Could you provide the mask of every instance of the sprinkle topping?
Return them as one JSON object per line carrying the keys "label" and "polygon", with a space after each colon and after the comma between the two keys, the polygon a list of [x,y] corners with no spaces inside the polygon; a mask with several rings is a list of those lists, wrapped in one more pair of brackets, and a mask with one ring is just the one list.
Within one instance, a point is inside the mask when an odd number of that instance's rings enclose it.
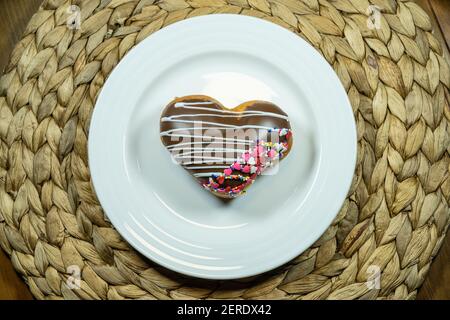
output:
{"label": "sprinkle topping", "polygon": [[[223,173],[218,175],[214,175],[209,178],[208,183],[204,183],[203,187],[213,192],[222,193],[226,193],[233,197],[237,196],[244,192],[247,187],[252,184],[258,175],[268,168],[273,166],[277,160],[281,160],[283,158],[283,154],[288,150],[288,144],[287,140],[292,136],[292,130],[284,128],[280,129],[275,128],[268,131],[271,132],[278,132],[279,137],[285,137],[286,141],[275,143],[262,140],[257,140],[256,144],[249,151],[245,151],[231,166],[223,170]],[[240,183],[233,187],[224,185],[225,180],[232,180]],[[241,172],[247,175],[237,174],[232,174],[235,172]]]}

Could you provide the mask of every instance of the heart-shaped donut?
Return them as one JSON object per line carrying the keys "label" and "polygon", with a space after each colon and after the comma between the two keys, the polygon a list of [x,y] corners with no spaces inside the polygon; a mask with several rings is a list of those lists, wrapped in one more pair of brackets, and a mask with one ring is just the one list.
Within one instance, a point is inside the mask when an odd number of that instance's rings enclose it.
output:
{"label": "heart-shaped donut", "polygon": [[162,142],[172,155],[172,159],[190,172],[205,189],[222,198],[234,198],[244,193],[257,177],[276,165],[289,153],[293,142],[292,133],[288,116],[279,107],[272,103],[258,100],[246,102],[232,109],[225,108],[221,103],[210,97],[202,95],[193,95],[174,99],[163,110],[160,121],[160,132]]}

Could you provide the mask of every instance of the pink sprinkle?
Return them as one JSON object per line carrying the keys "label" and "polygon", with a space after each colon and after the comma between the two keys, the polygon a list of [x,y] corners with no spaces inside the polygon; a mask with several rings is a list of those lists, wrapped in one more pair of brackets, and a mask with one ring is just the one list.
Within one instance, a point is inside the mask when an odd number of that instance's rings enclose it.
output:
{"label": "pink sprinkle", "polygon": [[250,171],[250,166],[249,165],[245,165],[242,170],[243,173],[249,173]]}
{"label": "pink sprinkle", "polygon": [[245,162],[249,162],[248,161],[250,157],[250,153],[249,152],[245,152],[242,156],[242,157]]}
{"label": "pink sprinkle", "polygon": [[257,165],[263,165],[265,164],[267,159],[265,155],[264,154],[260,154],[262,155],[257,159],[258,161],[257,160]]}
{"label": "pink sprinkle", "polygon": [[233,164],[233,168],[236,170],[240,170],[241,169],[241,165],[238,163],[240,162],[236,162]]}
{"label": "pink sprinkle", "polygon": [[275,150],[271,149],[268,153],[268,155],[270,158],[274,158],[276,154]]}
{"label": "pink sprinkle", "polygon": [[228,168],[224,170],[224,174],[227,175],[227,176],[232,174],[232,169]]}

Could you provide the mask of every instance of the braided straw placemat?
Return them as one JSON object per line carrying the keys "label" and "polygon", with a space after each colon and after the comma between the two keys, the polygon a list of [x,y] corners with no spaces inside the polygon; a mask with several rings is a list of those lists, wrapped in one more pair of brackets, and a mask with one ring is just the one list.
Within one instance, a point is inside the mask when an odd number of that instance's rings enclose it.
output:
{"label": "braided straw placemat", "polygon": [[[14,50],[4,76],[0,79],[0,244],[11,257],[14,267],[25,279],[37,299],[208,298],[275,298],[334,299],[377,298],[414,299],[444,238],[448,227],[450,187],[449,166],[450,70],[442,55],[442,48],[431,32],[430,18],[413,2],[385,0],[148,0],[46,0],[30,21],[23,37]],[[349,195],[336,219],[322,237],[309,249],[290,263],[264,275],[236,281],[210,281],[188,278],[164,269],[142,257],[127,244],[107,220],[93,192],[87,160],[87,142],[89,121],[98,93],[113,68],[131,48],[152,33],[175,21],[212,13],[232,13],[256,16],[280,24],[298,34],[317,48],[334,68],[347,91],[354,110],[358,131],[358,156],[356,172]],[[81,30],[74,30],[66,26],[70,4],[81,7]],[[367,9],[372,4],[382,9],[379,29],[370,28],[367,22]],[[70,289],[71,277],[74,267],[80,267],[80,289]],[[376,265],[381,272],[380,286],[368,286],[366,282],[376,271]]]}

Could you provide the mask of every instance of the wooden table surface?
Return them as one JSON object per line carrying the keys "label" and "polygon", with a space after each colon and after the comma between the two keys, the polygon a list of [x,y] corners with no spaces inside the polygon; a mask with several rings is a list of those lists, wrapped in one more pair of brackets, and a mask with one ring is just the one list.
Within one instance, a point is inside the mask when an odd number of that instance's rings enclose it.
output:
{"label": "wooden table surface", "polygon": [[[0,71],[3,71],[15,43],[19,40],[24,29],[31,16],[38,8],[42,0],[0,0]],[[446,299],[450,300],[450,239],[448,235],[445,241],[430,269],[428,276],[418,294],[418,299]],[[10,261],[6,254],[0,249],[0,299],[32,299],[32,295],[23,281],[14,270]],[[449,57],[448,50],[450,47],[450,0],[416,0],[429,13],[432,18],[438,38],[447,44],[447,58]]]}

